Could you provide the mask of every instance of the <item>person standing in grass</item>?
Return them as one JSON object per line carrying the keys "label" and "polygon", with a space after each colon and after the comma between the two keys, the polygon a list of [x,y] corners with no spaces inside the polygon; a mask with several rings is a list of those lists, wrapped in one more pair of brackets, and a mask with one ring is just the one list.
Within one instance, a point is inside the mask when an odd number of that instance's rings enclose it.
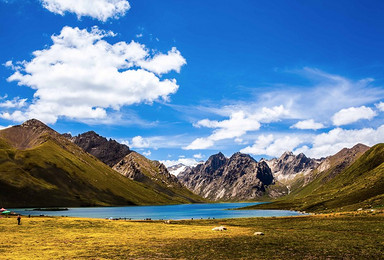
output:
{"label": "person standing in grass", "polygon": [[17,218],[18,224],[19,225],[21,225],[21,216],[19,214]]}

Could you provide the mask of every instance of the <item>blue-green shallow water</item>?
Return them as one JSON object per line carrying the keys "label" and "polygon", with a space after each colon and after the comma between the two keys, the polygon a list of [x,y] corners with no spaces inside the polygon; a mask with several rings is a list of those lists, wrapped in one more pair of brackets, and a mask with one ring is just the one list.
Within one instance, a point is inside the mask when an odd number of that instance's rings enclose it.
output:
{"label": "blue-green shallow water", "polygon": [[93,218],[119,218],[142,219],[151,218],[152,220],[167,219],[179,220],[182,219],[204,219],[213,218],[217,219],[226,218],[255,217],[288,216],[302,215],[302,213],[293,211],[283,210],[226,210],[259,204],[261,203],[215,203],[213,204],[189,204],[175,205],[153,206],[139,206],[117,207],[92,207],[70,208],[66,211],[33,211],[30,209],[11,209],[11,211],[24,215],[67,216]]}

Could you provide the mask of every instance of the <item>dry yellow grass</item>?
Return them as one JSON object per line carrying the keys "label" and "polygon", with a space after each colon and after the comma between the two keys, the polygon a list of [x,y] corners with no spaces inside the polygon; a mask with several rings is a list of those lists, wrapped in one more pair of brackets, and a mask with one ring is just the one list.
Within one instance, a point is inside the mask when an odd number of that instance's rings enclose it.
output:
{"label": "dry yellow grass", "polygon": [[157,257],[161,258],[166,256],[162,254],[160,248],[170,244],[175,240],[190,239],[209,239],[240,236],[252,234],[252,229],[241,227],[230,227],[226,232],[217,232],[211,231],[211,226],[195,224],[197,225],[169,224],[158,222],[152,222],[116,221],[97,219],[69,218],[43,218],[37,217],[29,218],[23,217],[22,225],[18,226],[15,218],[0,218],[1,235],[0,240],[0,258],[22,259],[85,258],[102,258]]}
{"label": "dry yellow grass", "polygon": [[[18,226],[15,217],[7,218],[0,218],[0,259],[158,259],[269,259],[273,258],[282,259],[325,259],[329,258],[346,259],[384,259],[384,214],[381,210],[376,212],[366,212],[294,217],[233,219],[219,220],[202,220],[176,221],[168,224],[158,221],[128,221],[120,220],[116,221],[99,219],[42,217],[22,218],[22,225]],[[223,225],[227,227],[227,231],[211,231],[212,227]],[[256,231],[263,231],[265,236],[253,236]]]}

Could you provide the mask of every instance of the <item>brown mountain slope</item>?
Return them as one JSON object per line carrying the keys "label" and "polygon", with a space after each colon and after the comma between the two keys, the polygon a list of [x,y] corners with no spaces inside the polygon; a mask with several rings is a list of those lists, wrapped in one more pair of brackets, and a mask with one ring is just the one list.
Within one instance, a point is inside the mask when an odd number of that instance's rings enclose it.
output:
{"label": "brown mountain slope", "polygon": [[121,160],[128,154],[131,152],[128,146],[121,144],[116,141],[111,139],[107,140],[106,138],[99,135],[93,131],[88,131],[90,132],[83,133],[73,137],[67,133],[63,135],[80,147],[85,151],[91,154],[109,166],[112,167]]}
{"label": "brown mountain slope", "polygon": [[170,174],[165,166],[159,162],[150,160],[141,155],[137,153],[132,151],[113,167],[113,169],[125,176],[133,180],[143,183],[148,186],[152,188],[156,191],[161,192],[173,197],[179,197],[187,200],[191,202],[200,202],[204,201],[201,197],[194,194],[184,187],[174,175]]}
{"label": "brown mountain slope", "polygon": [[169,195],[154,190],[147,186],[129,179],[116,172],[96,158],[90,155],[61,135],[37,120],[30,120],[21,125],[8,128],[0,131],[0,202],[2,207],[20,207],[95,206],[161,204],[185,203],[190,201],[179,197],[175,198]]}

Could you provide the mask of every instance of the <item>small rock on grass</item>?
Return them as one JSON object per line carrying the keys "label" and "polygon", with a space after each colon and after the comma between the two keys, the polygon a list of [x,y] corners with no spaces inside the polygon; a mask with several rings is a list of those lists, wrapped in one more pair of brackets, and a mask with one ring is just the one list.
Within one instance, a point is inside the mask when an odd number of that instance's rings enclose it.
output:
{"label": "small rock on grass", "polygon": [[261,236],[265,234],[262,232],[255,232],[254,235],[256,236],[260,235]]}
{"label": "small rock on grass", "polygon": [[219,226],[221,227],[215,227],[211,230],[216,231],[222,231],[227,230],[227,228],[223,226]]}

